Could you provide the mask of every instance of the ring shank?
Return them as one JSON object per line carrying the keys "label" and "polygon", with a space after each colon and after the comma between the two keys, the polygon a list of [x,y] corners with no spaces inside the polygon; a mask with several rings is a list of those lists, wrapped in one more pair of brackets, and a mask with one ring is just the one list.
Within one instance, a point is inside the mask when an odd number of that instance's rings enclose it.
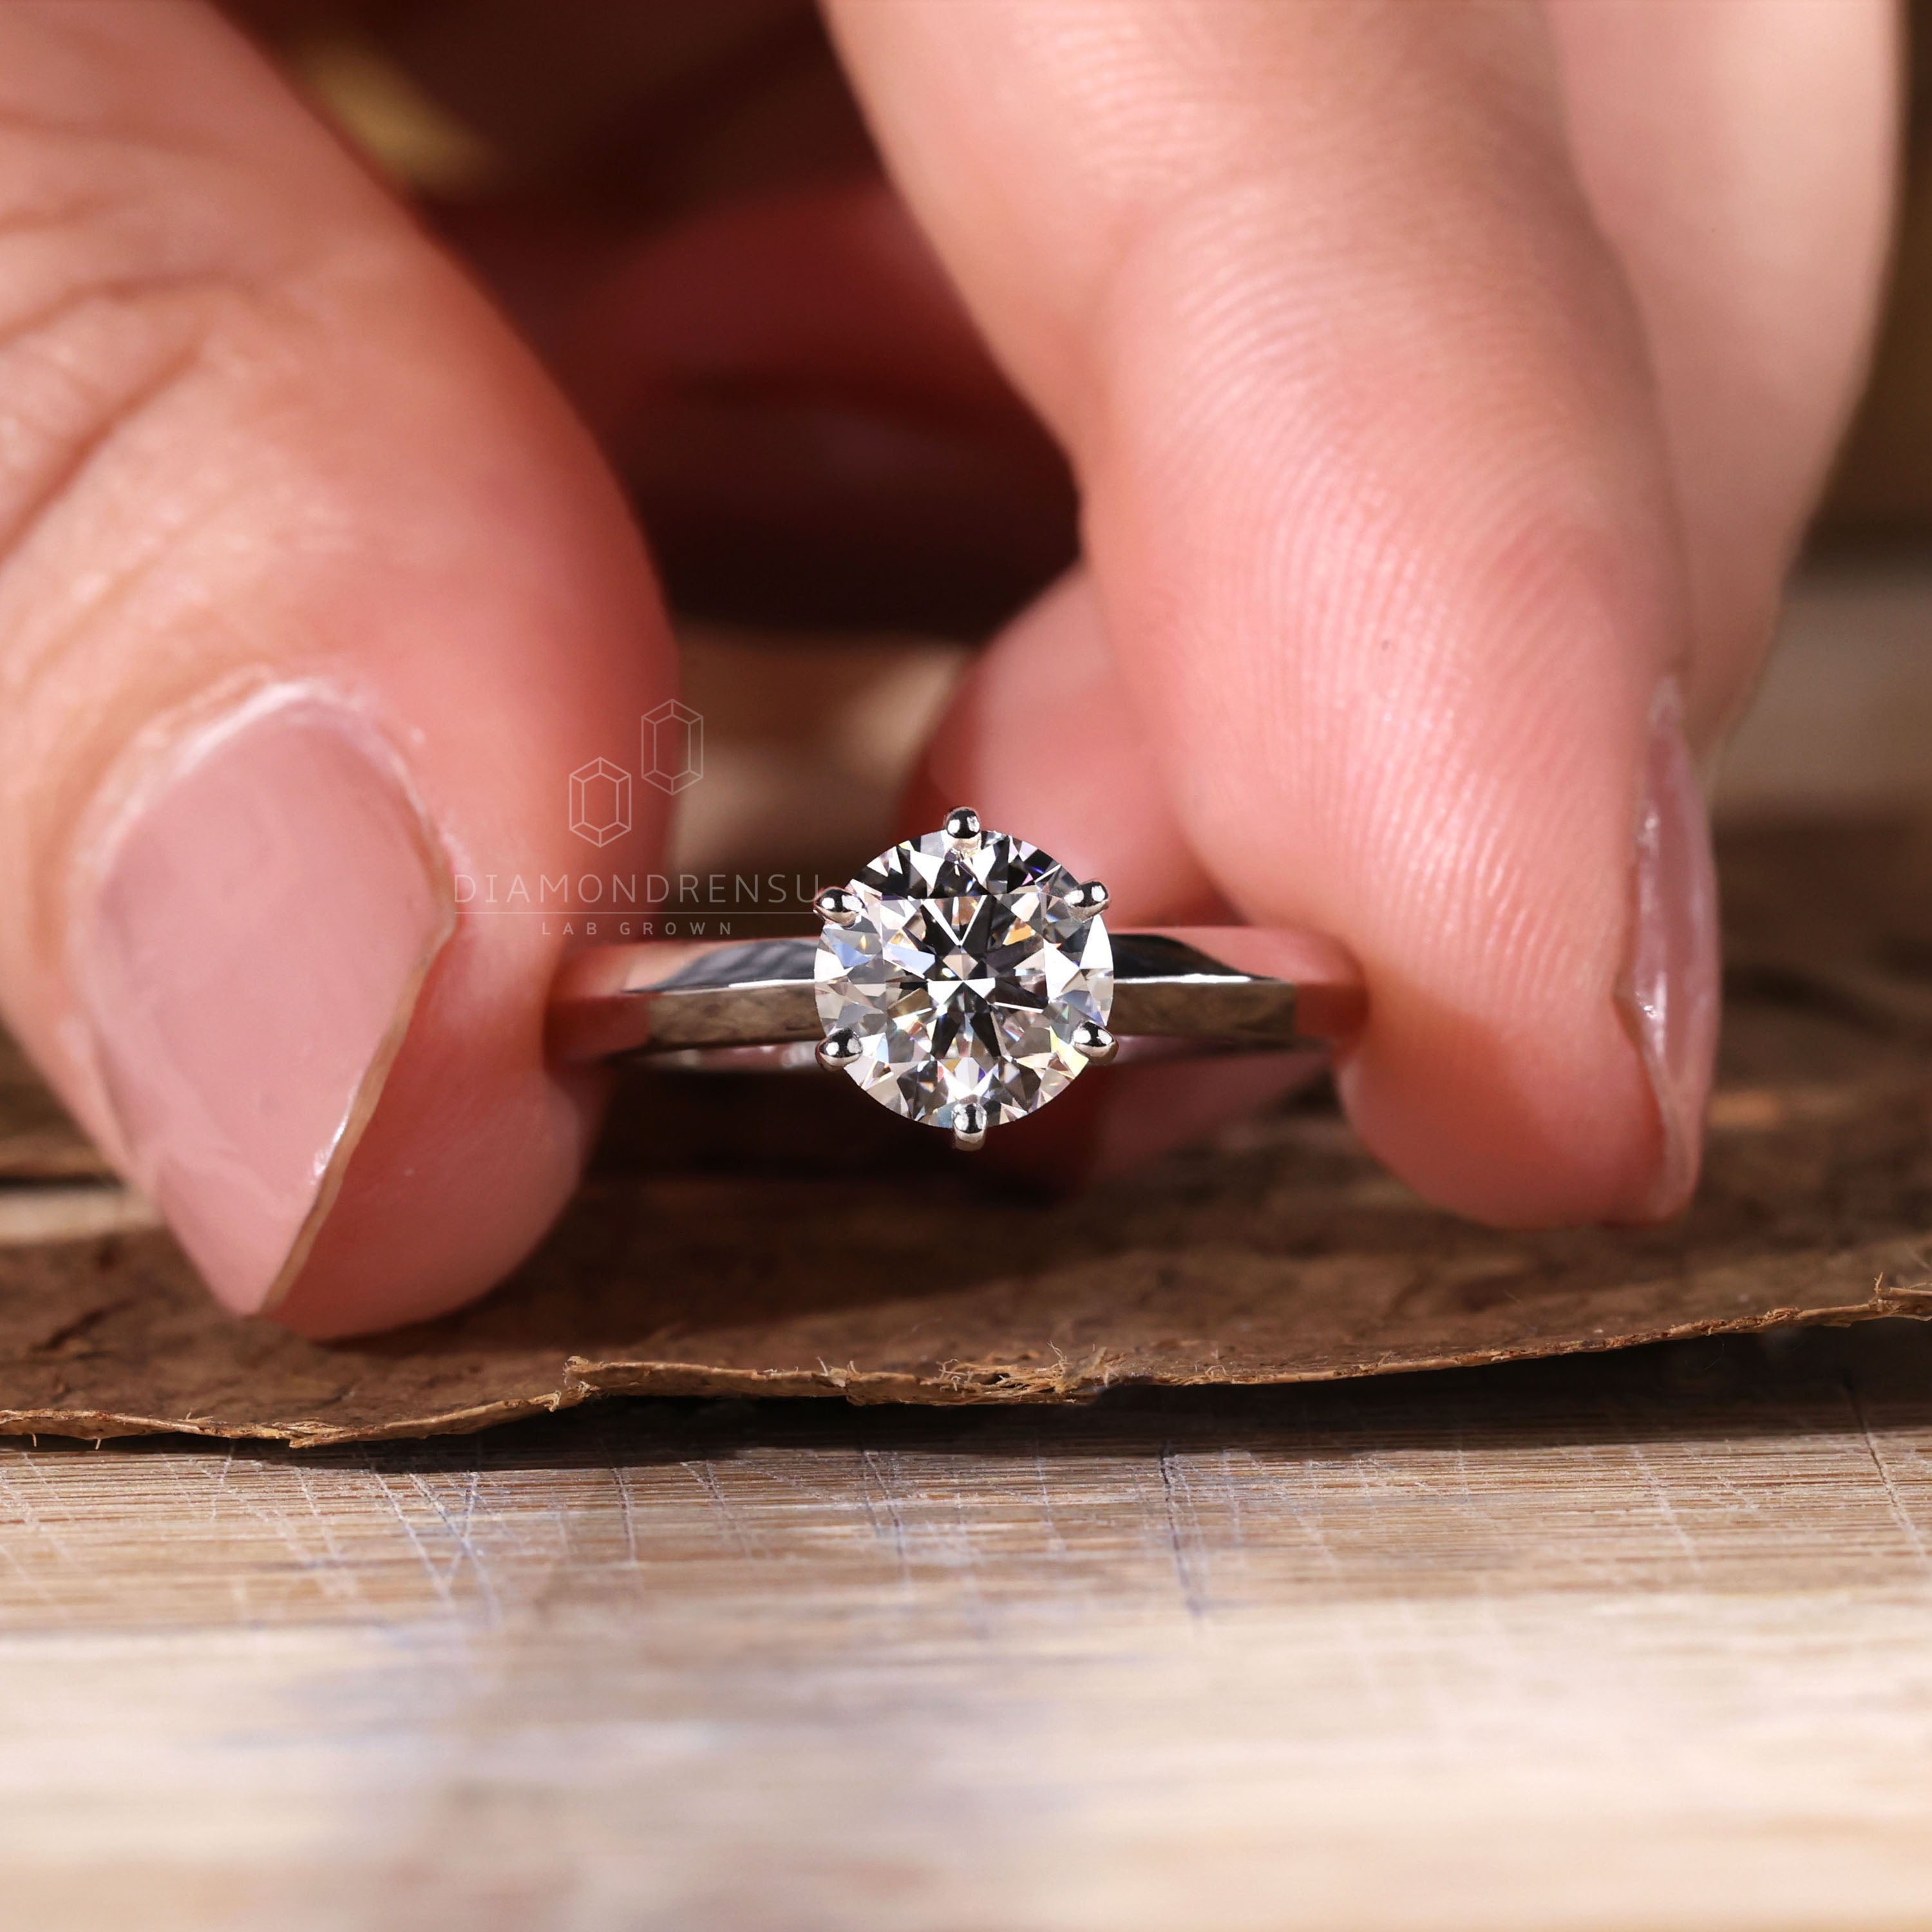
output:
{"label": "ring shank", "polygon": [[[549,1008],[549,1046],[558,1058],[574,1062],[636,1054],[692,1054],[700,1050],[780,1046],[823,1036],[814,994],[815,939],[793,938],[748,941],[661,942],[588,948],[570,958],[560,976]],[[1115,989],[1108,1027],[1122,1040],[1146,1036],[1215,1050],[1289,1050],[1346,1038],[1359,1028],[1365,1006],[1360,976],[1341,947],[1311,936],[1224,927],[1112,934]]]}

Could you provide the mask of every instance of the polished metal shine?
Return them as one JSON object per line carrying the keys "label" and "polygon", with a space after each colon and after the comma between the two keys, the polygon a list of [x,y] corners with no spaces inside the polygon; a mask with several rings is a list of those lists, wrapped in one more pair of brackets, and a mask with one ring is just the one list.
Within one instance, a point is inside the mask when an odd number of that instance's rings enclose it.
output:
{"label": "polished metal shine", "polygon": [[1287,955],[1316,972],[1312,986],[1236,968],[1214,956],[1214,945],[1252,958],[1258,935],[1242,928],[1189,928],[1182,934],[1108,932],[1104,885],[1076,878],[1027,841],[982,827],[976,814],[962,807],[938,831],[890,848],[848,881],[816,896],[820,937],[593,947],[568,962],[552,1000],[551,1046],[565,1059],[646,1057],[655,1064],[698,1070],[821,1070],[845,1074],[872,1097],[910,1119],[949,1130],[961,1148],[979,1148],[991,1129],[1046,1106],[1090,1066],[1172,1052],[1308,1050],[1354,1031],[1364,1010],[1358,974],[1325,942]]}

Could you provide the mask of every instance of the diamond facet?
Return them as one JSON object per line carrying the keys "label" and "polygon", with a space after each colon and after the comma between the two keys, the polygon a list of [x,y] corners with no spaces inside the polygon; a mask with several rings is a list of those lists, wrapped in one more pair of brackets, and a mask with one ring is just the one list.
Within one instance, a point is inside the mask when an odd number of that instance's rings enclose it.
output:
{"label": "diamond facet", "polygon": [[1074,1042],[1082,1024],[1104,1027],[1113,999],[1112,952],[1102,918],[1073,903],[1078,881],[1055,861],[1022,838],[984,829],[968,842],[944,830],[895,846],[866,866],[846,886],[859,908],[848,924],[826,923],[816,958],[816,1003],[826,1035],[849,1034],[860,1050],[845,1069],[872,1097],[917,1122],[952,1129],[956,1109],[976,1102],[990,1126],[1034,1112],[1060,1093],[1088,1063]]}

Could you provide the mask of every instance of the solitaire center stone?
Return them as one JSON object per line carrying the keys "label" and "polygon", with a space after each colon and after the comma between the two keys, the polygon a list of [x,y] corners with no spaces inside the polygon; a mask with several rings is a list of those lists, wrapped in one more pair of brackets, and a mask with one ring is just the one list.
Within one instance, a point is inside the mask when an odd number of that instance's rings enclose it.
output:
{"label": "solitaire center stone", "polygon": [[1113,956],[1102,916],[1072,902],[1078,881],[1053,859],[1019,838],[984,829],[963,840],[940,831],[894,846],[861,870],[847,886],[859,908],[849,924],[826,923],[815,961],[816,1001],[826,1035],[848,1031],[860,1050],[844,1070],[874,1099],[914,1120],[950,1129],[964,1102],[978,1102],[988,1126],[1033,1112],[1060,1094],[1088,1064],[1072,1042],[1083,1022],[1104,1026],[1113,1002]]}

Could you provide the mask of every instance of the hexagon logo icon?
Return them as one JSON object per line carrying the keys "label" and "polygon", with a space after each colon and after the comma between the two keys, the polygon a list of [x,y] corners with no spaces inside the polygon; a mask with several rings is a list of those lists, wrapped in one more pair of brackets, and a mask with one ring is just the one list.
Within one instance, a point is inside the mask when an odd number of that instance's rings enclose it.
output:
{"label": "hexagon logo icon", "polygon": [[599,848],[632,830],[632,776],[628,772],[600,757],[572,772],[569,781],[570,830],[578,836]]}
{"label": "hexagon logo icon", "polygon": [[642,763],[645,781],[662,792],[675,796],[704,776],[704,725],[701,714],[674,698],[646,715],[640,720]]}

